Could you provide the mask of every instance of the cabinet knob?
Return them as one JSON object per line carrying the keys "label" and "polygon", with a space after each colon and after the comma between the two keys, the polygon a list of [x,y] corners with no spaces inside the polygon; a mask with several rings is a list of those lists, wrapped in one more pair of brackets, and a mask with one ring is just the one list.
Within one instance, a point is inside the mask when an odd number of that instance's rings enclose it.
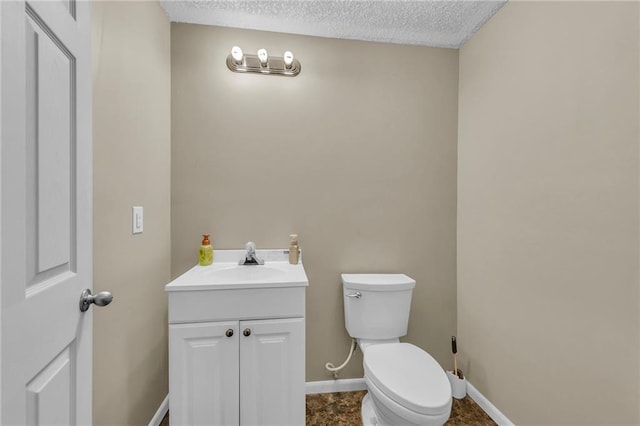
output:
{"label": "cabinet knob", "polygon": [[234,333],[233,330],[234,329],[228,329],[225,334],[226,334],[227,337],[232,337]]}
{"label": "cabinet knob", "polygon": [[250,336],[251,334],[251,330],[249,328],[245,328],[247,329],[244,329],[243,334],[245,336]]}

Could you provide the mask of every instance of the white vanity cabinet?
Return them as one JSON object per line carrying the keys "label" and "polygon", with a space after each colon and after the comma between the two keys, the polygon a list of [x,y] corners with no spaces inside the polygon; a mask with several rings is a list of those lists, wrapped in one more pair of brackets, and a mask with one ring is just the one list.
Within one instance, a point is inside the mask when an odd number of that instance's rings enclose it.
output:
{"label": "white vanity cabinet", "polygon": [[[169,393],[171,425],[305,425],[305,329],[304,310],[305,290],[308,282],[301,264],[294,265],[265,262],[266,267],[279,267],[287,273],[280,274],[260,266],[237,266],[237,254],[225,269],[220,253],[214,263],[217,267],[195,267],[168,285],[166,289],[169,296]],[[250,280],[239,275],[235,281],[224,284],[215,284],[217,271],[226,277],[235,274],[232,268],[255,268],[250,270],[241,270],[238,274],[251,274]]]}
{"label": "white vanity cabinet", "polygon": [[169,330],[170,360],[170,424],[177,425],[303,425],[305,421],[304,318],[282,319],[180,324],[171,324]]}

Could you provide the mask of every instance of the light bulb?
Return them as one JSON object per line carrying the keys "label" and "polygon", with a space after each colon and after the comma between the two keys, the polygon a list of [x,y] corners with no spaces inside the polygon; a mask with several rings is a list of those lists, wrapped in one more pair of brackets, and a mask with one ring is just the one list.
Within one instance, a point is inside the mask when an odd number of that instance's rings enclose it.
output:
{"label": "light bulb", "polygon": [[234,46],[231,50],[231,54],[236,64],[241,64],[242,62],[243,57],[243,53],[241,48],[237,46]]}
{"label": "light bulb", "polygon": [[287,69],[290,69],[292,65],[293,61],[293,55],[291,51],[285,51],[284,54],[284,62]]}
{"label": "light bulb", "polygon": [[268,54],[266,50],[264,49],[259,49],[257,52],[258,57],[260,61],[260,62],[263,66],[267,64],[268,58]]}

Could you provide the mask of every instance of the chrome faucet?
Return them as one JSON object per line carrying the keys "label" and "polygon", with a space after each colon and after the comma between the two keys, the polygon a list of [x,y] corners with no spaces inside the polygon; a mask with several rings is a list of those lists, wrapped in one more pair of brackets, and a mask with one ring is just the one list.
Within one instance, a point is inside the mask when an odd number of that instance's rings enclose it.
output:
{"label": "chrome faucet", "polygon": [[238,265],[264,265],[264,260],[260,259],[256,256],[255,249],[255,242],[247,242],[245,247],[246,251],[244,258],[239,261]]}

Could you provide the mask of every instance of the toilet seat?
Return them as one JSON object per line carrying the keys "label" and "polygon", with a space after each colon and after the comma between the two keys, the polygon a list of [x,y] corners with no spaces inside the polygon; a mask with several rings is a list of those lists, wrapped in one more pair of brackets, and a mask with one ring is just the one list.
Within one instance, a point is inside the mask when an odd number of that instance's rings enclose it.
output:
{"label": "toilet seat", "polygon": [[452,394],[450,384],[443,369],[433,357],[419,347],[406,343],[390,343],[392,344],[375,345],[368,347],[364,354],[364,363],[365,377],[375,387],[377,392],[381,393],[390,400],[414,413],[430,416],[441,415],[450,411]]}

